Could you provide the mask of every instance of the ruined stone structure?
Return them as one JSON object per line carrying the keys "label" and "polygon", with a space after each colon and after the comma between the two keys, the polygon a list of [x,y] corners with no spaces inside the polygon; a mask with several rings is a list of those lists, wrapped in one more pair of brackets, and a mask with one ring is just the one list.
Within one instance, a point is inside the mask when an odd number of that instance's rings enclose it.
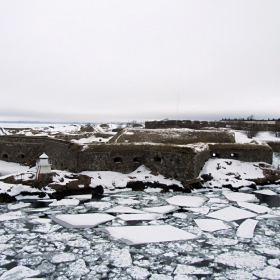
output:
{"label": "ruined stone structure", "polygon": [[[219,131],[216,139],[228,139],[226,143],[203,144],[198,148],[194,145],[190,144],[186,145],[168,145],[152,144],[148,145],[128,143],[122,143],[100,144],[91,145],[89,149],[82,151],[80,146],[71,142],[41,137],[5,136],[0,136],[0,159],[8,161],[29,164],[38,159],[41,154],[45,152],[52,161],[52,169],[66,169],[76,173],[84,170],[103,171],[116,171],[124,173],[132,172],[142,164],[150,168],[152,172],[157,172],[168,178],[172,178],[180,180],[186,188],[190,182],[196,178],[207,160],[212,157],[235,159],[252,162],[259,161],[270,163],[272,162],[272,150],[268,145],[240,144],[232,143],[231,138],[226,135],[222,136]],[[124,134],[124,141],[127,142],[129,138],[130,134]],[[120,138],[118,134],[115,139]]]}

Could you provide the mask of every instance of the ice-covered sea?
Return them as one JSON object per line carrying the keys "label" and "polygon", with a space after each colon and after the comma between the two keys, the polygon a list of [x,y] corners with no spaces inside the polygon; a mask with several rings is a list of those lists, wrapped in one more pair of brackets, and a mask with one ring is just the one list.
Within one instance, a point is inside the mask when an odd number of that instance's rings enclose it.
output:
{"label": "ice-covered sea", "polygon": [[279,195],[268,186],[269,193],[255,193],[247,190],[247,193],[218,190],[188,194],[177,193],[141,192],[124,192],[107,195],[89,200],[80,200],[76,198],[62,200],[58,203],[49,200],[37,201],[23,201],[0,205],[0,249],[1,253],[0,264],[0,279],[152,279],[280,279],[280,212]]}

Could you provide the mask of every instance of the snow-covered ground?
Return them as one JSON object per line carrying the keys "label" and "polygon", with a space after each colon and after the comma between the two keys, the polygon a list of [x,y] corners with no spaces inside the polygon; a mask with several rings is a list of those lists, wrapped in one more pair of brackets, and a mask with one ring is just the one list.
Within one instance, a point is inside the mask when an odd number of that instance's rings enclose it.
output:
{"label": "snow-covered ground", "polygon": [[269,132],[259,132],[255,137],[249,138],[247,136],[244,132],[240,131],[236,131],[235,130],[231,131],[235,134],[235,139],[236,143],[249,143],[254,140],[260,142],[260,143],[264,141],[280,141],[280,138],[276,136]]}
{"label": "snow-covered ground", "polygon": [[13,135],[38,136],[43,136],[53,138],[62,139],[66,138],[74,143],[77,143],[81,145],[84,145],[96,142],[107,142],[117,133],[111,130],[125,126],[120,124],[91,124],[68,124],[34,123],[0,123],[0,135]]}

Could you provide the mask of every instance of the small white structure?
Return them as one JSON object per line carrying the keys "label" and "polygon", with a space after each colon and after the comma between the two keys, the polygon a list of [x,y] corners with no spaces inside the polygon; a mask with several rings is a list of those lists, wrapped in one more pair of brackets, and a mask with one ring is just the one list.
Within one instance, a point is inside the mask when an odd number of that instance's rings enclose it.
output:
{"label": "small white structure", "polygon": [[41,175],[46,174],[50,174],[51,172],[51,163],[48,156],[44,153],[39,157],[37,173],[37,180],[39,180]]}

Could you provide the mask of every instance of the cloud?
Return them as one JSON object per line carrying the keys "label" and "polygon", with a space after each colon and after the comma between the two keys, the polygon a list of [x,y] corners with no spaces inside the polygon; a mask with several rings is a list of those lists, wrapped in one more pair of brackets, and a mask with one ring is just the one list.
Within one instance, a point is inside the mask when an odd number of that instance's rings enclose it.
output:
{"label": "cloud", "polygon": [[0,106],[0,119],[76,121],[105,121],[135,119],[185,118],[190,119],[218,119],[228,116],[245,117],[253,113],[256,117],[278,117],[280,64],[280,32],[279,1],[182,1],[176,0],[172,2],[166,1],[79,1],[70,3],[62,0],[56,1],[10,1],[0,2],[0,34],[1,38],[0,53],[0,90],[2,98]]}

